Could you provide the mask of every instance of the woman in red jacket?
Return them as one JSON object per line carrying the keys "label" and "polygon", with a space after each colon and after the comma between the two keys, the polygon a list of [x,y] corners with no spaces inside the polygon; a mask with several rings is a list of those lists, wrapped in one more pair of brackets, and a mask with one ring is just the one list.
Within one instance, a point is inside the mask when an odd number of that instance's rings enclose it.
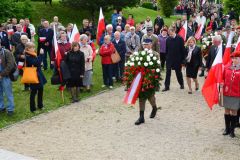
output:
{"label": "woman in red jacket", "polygon": [[101,60],[102,64],[103,76],[104,85],[102,87],[110,86],[109,87],[111,90],[113,87],[113,81],[112,77],[113,71],[112,64],[111,53],[112,55],[115,51],[115,48],[112,42],[111,41],[111,37],[108,35],[107,34],[104,38],[104,44],[101,46],[100,51]]}
{"label": "woman in red jacket", "polygon": [[223,105],[225,109],[225,113],[224,118],[225,116],[225,122],[226,128],[223,134],[224,135],[230,135],[230,137],[234,138],[235,136],[234,130],[239,120],[237,114],[238,109],[240,109],[240,51],[236,51],[238,52],[234,52],[231,56],[232,60],[232,65],[229,66],[224,69],[224,74],[223,79],[224,77],[224,82],[222,90],[223,94]]}

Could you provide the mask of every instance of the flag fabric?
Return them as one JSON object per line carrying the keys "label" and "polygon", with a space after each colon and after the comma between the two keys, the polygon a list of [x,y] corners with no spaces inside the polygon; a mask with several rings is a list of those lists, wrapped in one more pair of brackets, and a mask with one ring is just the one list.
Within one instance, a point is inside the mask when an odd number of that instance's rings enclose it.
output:
{"label": "flag fabric", "polygon": [[101,6],[100,9],[100,11],[98,24],[97,31],[97,35],[96,40],[97,38],[97,44],[99,45],[100,44],[100,40],[104,31],[105,31],[105,25],[104,18]]}
{"label": "flag fabric", "polygon": [[55,54],[55,58],[56,66],[60,76],[60,80],[62,83],[62,75],[60,69],[60,65],[62,58],[60,51],[58,47],[58,45],[56,35],[55,25],[53,25],[54,30],[52,31],[54,31],[54,35],[53,39],[54,43]]}
{"label": "flag fabric", "polygon": [[71,36],[69,41],[70,43],[75,42],[80,42],[80,34],[76,24],[74,24]]}
{"label": "flag fabric", "polygon": [[203,19],[201,23],[200,21],[200,25],[199,23],[198,28],[195,34],[196,41],[197,40],[199,40],[201,38],[202,32],[204,28],[206,21],[204,20]]}
{"label": "flag fabric", "polygon": [[239,36],[236,46],[235,51],[240,51],[240,36]]}
{"label": "flag fabric", "polygon": [[231,49],[232,42],[234,35],[234,31],[231,31],[231,32],[228,38],[226,47],[224,52],[223,61],[223,65],[226,66],[230,64],[231,62],[231,57],[230,59],[231,53],[231,51],[232,47]]}
{"label": "flag fabric", "polygon": [[202,0],[202,7],[206,2],[206,0]]}
{"label": "flag fabric", "polygon": [[141,72],[140,71],[134,79],[132,83],[130,88],[126,94],[125,98],[124,99],[124,103],[127,104],[135,104],[139,94],[140,90],[142,86],[142,79],[143,77]]}
{"label": "flag fabric", "polygon": [[187,22],[186,20],[183,26],[182,26],[178,34],[178,35],[182,37],[184,41],[186,41],[187,33]]}
{"label": "flag fabric", "polygon": [[218,51],[215,59],[209,72],[202,89],[202,94],[206,101],[210,109],[212,109],[215,104],[218,104],[219,100],[219,84],[223,82],[223,66],[222,49],[222,44],[220,44],[219,48],[218,46]]}

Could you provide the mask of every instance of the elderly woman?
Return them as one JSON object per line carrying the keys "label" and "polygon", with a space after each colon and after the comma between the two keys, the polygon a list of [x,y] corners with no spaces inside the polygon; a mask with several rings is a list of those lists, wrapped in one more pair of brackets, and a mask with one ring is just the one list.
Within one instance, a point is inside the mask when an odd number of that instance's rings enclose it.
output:
{"label": "elderly woman", "polygon": [[[21,38],[21,43],[17,45],[16,49],[14,53],[16,62],[18,65],[18,70],[19,68],[21,72],[19,73],[22,74],[22,70],[21,70],[24,64],[25,54],[24,52],[26,43],[29,41],[28,37],[26,35],[22,35]],[[28,84],[24,84],[24,91],[29,91],[29,86]]]}
{"label": "elderly woman", "polygon": [[84,53],[80,51],[80,46],[78,42],[73,42],[71,48],[71,49],[65,57],[65,61],[69,69],[71,76],[71,77],[67,82],[67,87],[70,88],[72,99],[72,103],[77,102],[78,102],[78,87],[81,87],[82,85],[82,80],[84,76],[85,68],[85,62]]}
{"label": "elderly woman", "polygon": [[168,30],[166,29],[162,29],[161,32],[158,37],[160,45],[160,57],[161,65],[161,69],[164,70],[166,59],[166,41],[168,37]]}
{"label": "elderly woman", "polygon": [[[42,74],[41,66],[42,60],[42,56],[37,56],[37,54],[35,51],[35,47],[34,43],[30,42],[27,42],[25,48],[25,52],[26,58],[25,56],[26,62],[26,66],[30,67],[32,66],[37,67],[37,74],[39,82],[38,84],[30,84],[31,93],[30,96],[30,110],[32,113],[36,111],[35,101],[35,97],[37,93],[38,95],[37,106],[40,110],[41,109],[44,107],[43,104],[43,88],[47,81],[43,73]],[[40,52],[40,54],[44,54],[44,52]]]}
{"label": "elderly woman", "polygon": [[196,46],[196,41],[194,37],[189,37],[189,38],[186,43],[186,62],[186,70],[187,82],[189,89],[188,93],[191,94],[192,94],[191,80],[192,78],[195,83],[195,90],[197,91],[199,88],[199,84],[197,78],[198,71],[200,67],[202,62],[201,51],[200,47]]}
{"label": "elderly woman", "polygon": [[86,34],[82,34],[80,37],[80,51],[84,53],[85,61],[85,71],[83,81],[83,86],[86,87],[87,91],[90,92],[90,87],[92,83],[93,65],[92,67],[93,55],[93,51],[91,47],[88,43],[88,36]]}
{"label": "elderly woman", "polygon": [[115,48],[112,42],[111,41],[111,37],[108,35],[107,34],[104,38],[104,44],[101,46],[100,51],[101,60],[102,64],[103,76],[104,85],[102,87],[110,86],[109,87],[111,90],[113,87],[113,81],[112,77],[113,73],[113,69],[111,57],[111,54],[115,53]]}
{"label": "elderly woman", "polygon": [[237,123],[238,123],[239,119],[237,115],[238,108],[239,110],[240,108],[240,60],[240,51],[235,51],[237,52],[232,53],[231,57],[232,61],[232,64],[224,69],[223,77],[224,81],[223,85],[221,85],[221,91],[223,94],[223,105],[225,109],[225,116],[224,114],[225,120],[225,127],[226,127],[224,132],[223,135],[231,135],[229,136],[233,138],[236,136],[235,135],[234,131]]}

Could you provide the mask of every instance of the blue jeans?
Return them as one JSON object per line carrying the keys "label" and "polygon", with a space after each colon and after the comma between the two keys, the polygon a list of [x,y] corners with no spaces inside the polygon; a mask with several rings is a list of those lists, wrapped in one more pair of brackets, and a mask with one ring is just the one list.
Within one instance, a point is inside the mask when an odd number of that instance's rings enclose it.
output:
{"label": "blue jeans", "polygon": [[111,64],[102,64],[103,73],[103,77],[104,85],[109,86],[113,86],[112,71],[113,73],[113,65]]}
{"label": "blue jeans", "polygon": [[5,108],[4,105],[4,101],[3,92],[6,96],[8,101],[7,110],[8,111],[14,111],[14,99],[12,91],[12,84],[11,80],[7,77],[2,77],[4,78],[0,79],[0,110],[3,110]]}

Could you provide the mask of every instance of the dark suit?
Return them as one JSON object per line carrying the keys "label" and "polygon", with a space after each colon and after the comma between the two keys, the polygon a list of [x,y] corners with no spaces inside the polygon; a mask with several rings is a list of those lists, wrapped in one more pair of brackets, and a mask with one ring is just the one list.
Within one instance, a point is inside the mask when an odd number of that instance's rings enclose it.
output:
{"label": "dark suit", "polygon": [[159,17],[157,17],[154,21],[154,27],[157,23],[157,26],[158,24],[160,31],[164,25],[164,21],[163,18]]}
{"label": "dark suit", "polygon": [[[210,46],[212,47],[210,48],[206,63],[206,67],[209,71],[213,63],[218,51],[216,46],[212,45],[214,46]],[[222,57],[224,54],[225,46],[223,44],[222,49]]]}
{"label": "dark suit", "polygon": [[8,38],[8,34],[4,31],[3,31],[1,32],[0,33],[1,45],[5,47],[5,49],[11,50],[10,49],[10,43]]}
{"label": "dark suit", "polygon": [[169,37],[167,38],[166,43],[166,67],[167,67],[165,83],[165,88],[169,88],[170,84],[171,72],[172,69],[175,70],[178,82],[182,87],[184,85],[182,72],[181,69],[181,65],[184,64],[185,56],[184,40],[179,36],[177,34],[175,38]]}
{"label": "dark suit", "polygon": [[[49,28],[47,29],[43,29],[45,28],[41,29],[40,29],[38,33],[39,35],[39,37],[46,37],[46,40],[44,42],[40,42],[40,38],[38,42],[39,48],[42,48],[44,51],[43,62],[45,71],[48,67],[47,62],[47,53],[49,56],[49,60],[51,56],[53,36],[54,35],[53,30]],[[47,47],[46,43],[50,44]],[[53,68],[52,64],[51,67],[52,68]],[[40,52],[40,49],[39,50]]]}
{"label": "dark suit", "polygon": [[[202,63],[202,60],[201,51],[200,47],[196,46],[195,47],[192,52],[191,58],[189,62],[186,61],[186,73],[187,77],[196,79],[197,77],[198,70]],[[187,47],[186,50],[185,54],[186,54],[185,56],[187,59],[189,51],[189,47]]]}
{"label": "dark suit", "polygon": [[125,41],[121,40],[119,40],[118,44],[115,39],[113,42],[113,43],[115,47],[121,58],[121,61],[119,63],[115,64],[114,65],[114,72],[116,79],[122,78],[123,77],[124,67],[125,61],[126,49],[126,45]]}

